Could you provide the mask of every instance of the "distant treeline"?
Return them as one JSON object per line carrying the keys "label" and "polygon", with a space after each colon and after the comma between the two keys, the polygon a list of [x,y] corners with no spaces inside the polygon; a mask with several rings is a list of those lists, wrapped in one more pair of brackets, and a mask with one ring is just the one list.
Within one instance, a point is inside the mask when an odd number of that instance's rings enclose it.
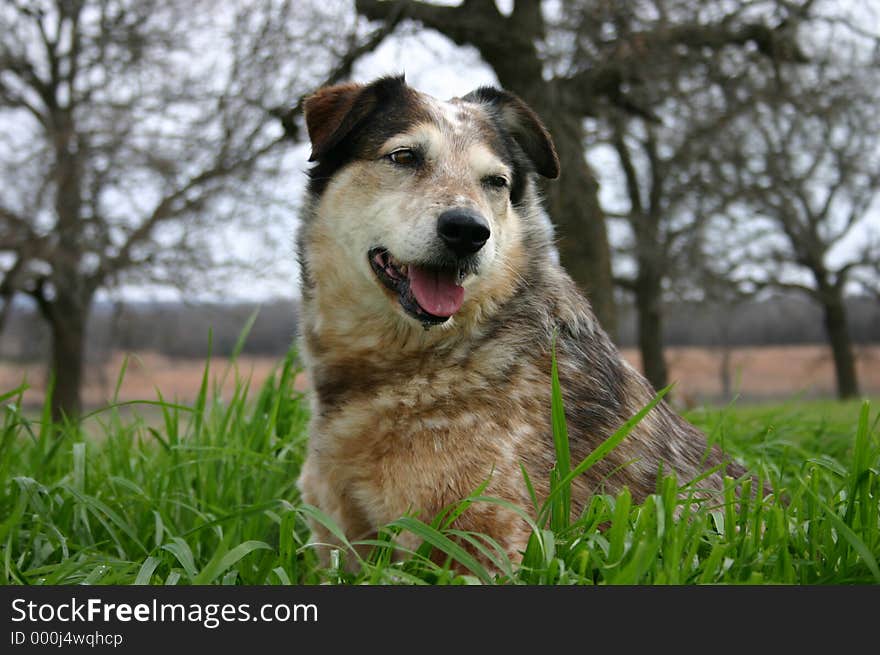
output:
{"label": "distant treeline", "polygon": [[[797,344],[827,344],[822,309],[800,293],[786,295],[778,295],[765,299],[724,305],[699,302],[672,302],[664,307],[664,345],[669,346],[743,346]],[[855,343],[880,343],[880,302],[874,297],[847,297],[846,302],[851,337]],[[636,346],[636,314],[633,305],[620,305],[620,329],[617,342],[622,347]]]}
{"label": "distant treeline", "polygon": [[[192,304],[156,302],[99,303],[92,311],[87,331],[86,357],[90,362],[100,361],[117,351],[151,351],[178,358],[204,358],[210,353],[222,356],[231,354],[250,319],[257,312],[256,318],[248,333],[242,352],[251,355],[283,355],[295,340],[298,310],[298,304],[290,300],[280,300],[259,305],[243,303],[238,304],[206,303]],[[41,321],[34,308],[18,305],[11,314],[0,340],[0,358],[24,361],[44,359],[52,342],[45,322]]]}
{"label": "distant treeline", "polygon": [[[87,358],[91,361],[100,361],[115,351],[154,351],[171,357],[205,358],[209,351],[209,331],[212,354],[223,356],[231,354],[250,317],[257,313],[242,350],[243,354],[279,356],[286,352],[295,339],[299,304],[286,299],[260,304],[196,304],[131,302],[98,304],[93,310],[88,331]],[[673,303],[668,306],[664,341],[666,345],[731,346],[825,343],[822,313],[817,306],[798,296],[778,296],[764,300],[714,306],[703,303]],[[12,311],[0,340],[0,357],[7,360],[24,361],[43,360],[51,344],[48,331],[32,306],[18,305]],[[847,301],[852,337],[856,343],[880,343],[880,304],[876,299],[855,297]],[[618,344],[622,347],[635,346],[635,312],[632,306],[622,305]]]}

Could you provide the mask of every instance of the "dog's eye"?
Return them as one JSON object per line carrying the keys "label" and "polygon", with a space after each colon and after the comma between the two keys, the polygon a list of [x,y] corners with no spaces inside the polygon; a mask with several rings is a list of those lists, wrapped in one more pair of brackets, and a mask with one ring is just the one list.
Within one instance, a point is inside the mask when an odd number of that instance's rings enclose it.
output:
{"label": "dog's eye", "polygon": [[507,178],[501,175],[490,175],[483,178],[483,184],[492,188],[499,189],[505,188],[510,184]]}
{"label": "dog's eye", "polygon": [[409,148],[400,148],[386,155],[388,159],[395,164],[402,166],[410,166],[415,165],[418,161],[418,156],[415,151]]}

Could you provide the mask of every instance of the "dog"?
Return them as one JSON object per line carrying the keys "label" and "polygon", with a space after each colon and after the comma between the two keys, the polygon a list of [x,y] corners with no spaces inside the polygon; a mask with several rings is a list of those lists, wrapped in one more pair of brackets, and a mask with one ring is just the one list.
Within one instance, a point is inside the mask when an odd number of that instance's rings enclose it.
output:
{"label": "dog", "polygon": [[[374,537],[380,527],[410,512],[428,520],[485,484],[485,492],[534,515],[534,505],[523,467],[539,501],[547,497],[556,460],[551,422],[551,361],[555,350],[573,463],[580,462],[656,396],[648,381],[624,360],[555,256],[553,227],[540,202],[537,178],[555,179],[561,171],[553,140],[536,113],[512,93],[487,86],[445,102],[412,89],[402,77],[385,77],[368,84],[345,84],[321,88],[303,106],[312,150],[309,177],[296,243],[303,285],[299,348],[313,393],[307,454],[297,483],[303,500],[329,515],[350,541]],[[686,481],[718,466],[700,485],[719,490],[723,483],[722,452],[708,447],[705,436],[661,401],[615,449],[571,483],[572,510],[579,513],[594,493],[615,493],[626,485],[637,500],[655,491],[660,468]],[[475,503],[455,519],[455,528],[488,534],[515,560],[525,549],[531,531],[520,512],[496,503]],[[312,522],[312,544],[340,544],[324,524]]]}

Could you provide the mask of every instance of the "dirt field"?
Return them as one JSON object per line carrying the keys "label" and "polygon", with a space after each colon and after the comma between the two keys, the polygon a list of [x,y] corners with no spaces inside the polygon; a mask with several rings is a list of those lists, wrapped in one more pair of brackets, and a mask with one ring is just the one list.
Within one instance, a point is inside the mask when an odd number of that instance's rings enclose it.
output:
{"label": "dirt field", "polygon": [[[798,395],[805,397],[833,396],[835,385],[830,353],[822,346],[743,347],[731,351],[729,363],[731,390],[745,400],[783,399]],[[170,359],[150,352],[131,355],[118,400],[155,400],[159,389],[166,400],[191,401],[198,392],[204,369],[204,361]],[[677,381],[675,392],[677,401],[688,406],[724,399],[721,378],[722,352],[705,348],[669,348],[667,355],[671,379]],[[125,354],[119,353],[103,366],[88,370],[83,401],[89,407],[104,406],[112,396]],[[25,404],[32,407],[43,402],[45,372],[40,365],[25,366],[0,363],[0,394],[13,389],[26,377],[32,388],[25,393]],[[858,373],[862,392],[867,396],[880,396],[880,345],[857,347]],[[280,362],[275,358],[247,357],[239,360],[238,369],[241,376],[252,376],[251,389],[257,388]],[[211,363],[212,377],[218,380],[229,367],[227,359],[214,359]],[[634,365],[639,366],[638,351],[627,348],[623,353]],[[230,371],[224,390],[229,393],[234,375]],[[299,388],[306,389],[307,381],[301,376],[297,383]]]}

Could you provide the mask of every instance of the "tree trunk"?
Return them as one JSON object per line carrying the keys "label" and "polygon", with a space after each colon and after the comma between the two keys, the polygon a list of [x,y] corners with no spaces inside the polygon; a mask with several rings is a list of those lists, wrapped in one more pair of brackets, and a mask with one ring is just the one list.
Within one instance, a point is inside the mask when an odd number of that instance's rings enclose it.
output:
{"label": "tree trunk", "polygon": [[49,362],[49,373],[54,379],[54,390],[51,401],[52,418],[56,421],[75,420],[82,414],[81,390],[83,379],[85,360],[85,339],[92,295],[89,291],[79,292],[74,288],[58,288],[53,299],[37,298],[41,313],[49,325],[51,334],[51,358]]}
{"label": "tree trunk", "polygon": [[713,303],[710,307],[717,323],[720,355],[719,374],[721,392],[723,401],[728,401],[732,398],[733,388],[733,379],[732,360],[733,350],[731,322],[735,311],[733,303],[726,305]]}
{"label": "tree trunk", "polygon": [[12,294],[6,295],[4,294],[0,299],[3,304],[0,308],[0,341],[2,339],[8,319],[11,313],[11,307],[13,296]]}
{"label": "tree trunk", "polygon": [[60,321],[52,324],[52,353],[51,368],[55,381],[55,387],[52,399],[52,417],[57,421],[66,418],[74,419],[80,415],[82,409],[80,393],[84,366],[84,316],[74,320]]}
{"label": "tree trunk", "polygon": [[662,319],[662,295],[661,278],[659,274],[655,274],[649,265],[641,264],[639,274],[635,286],[635,294],[638,319],[638,338],[644,374],[657,391],[668,385],[668,374],[664,354]]}
{"label": "tree trunk", "polygon": [[[87,144],[77,130],[72,99],[63,105],[56,96],[53,101],[52,116],[55,160],[54,174],[55,190],[54,204],[57,220],[54,231],[58,239],[52,274],[42,282],[35,296],[44,317],[50,326],[52,340],[50,370],[55,383],[51,406],[53,421],[78,420],[82,409],[80,396],[83,373],[86,324],[94,291],[82,273],[81,266],[83,255],[82,199],[83,195],[83,161]],[[46,282],[51,285],[52,295],[47,297]],[[56,92],[60,85],[56,80]]]}
{"label": "tree trunk", "polygon": [[732,356],[732,348],[728,343],[724,343],[721,347],[721,357],[719,373],[720,377],[722,397],[724,401],[729,401],[732,397],[732,372],[731,368]]}
{"label": "tree trunk", "polygon": [[611,258],[604,215],[598,201],[598,183],[584,156],[584,135],[581,119],[569,116],[556,116],[548,108],[542,112],[555,143],[561,164],[560,179],[546,184],[545,195],[548,212],[557,229],[560,262],[589,299],[601,324],[612,337],[616,336],[617,320],[613,289]]}
{"label": "tree trunk", "polygon": [[833,356],[837,385],[838,397],[842,399],[857,397],[859,393],[856,371],[851,339],[849,334],[847,313],[841,291],[835,288],[824,290],[822,299],[826,332]]}

